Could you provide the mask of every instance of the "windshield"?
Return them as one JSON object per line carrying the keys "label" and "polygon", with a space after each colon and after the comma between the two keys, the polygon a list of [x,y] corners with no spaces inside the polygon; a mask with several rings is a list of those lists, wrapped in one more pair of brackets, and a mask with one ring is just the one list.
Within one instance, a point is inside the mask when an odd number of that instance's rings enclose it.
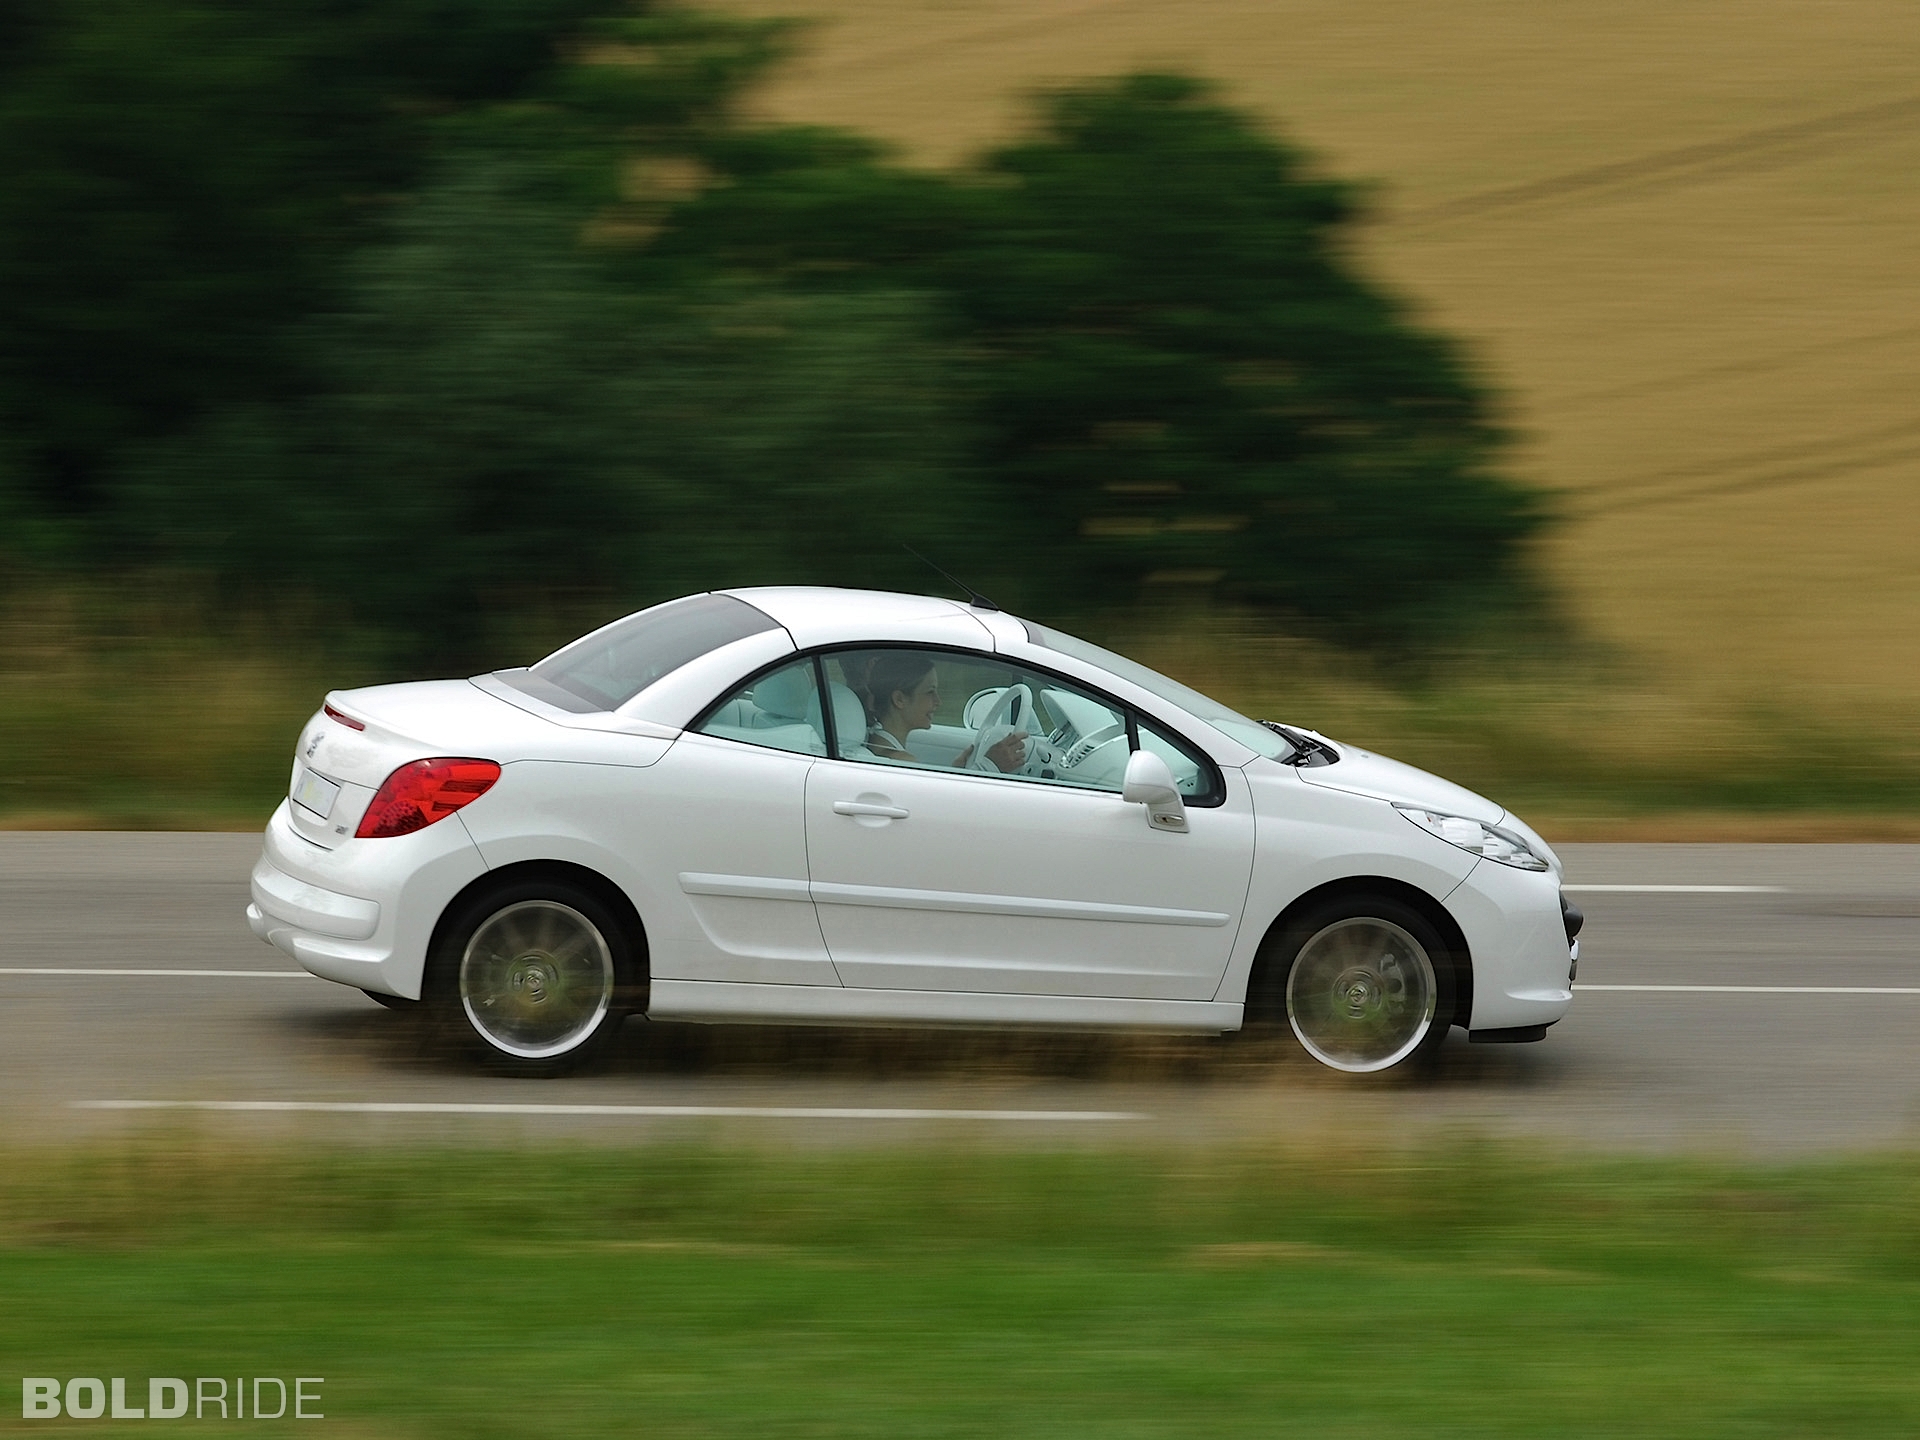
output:
{"label": "windshield", "polygon": [[731,596],[707,594],[666,603],[619,621],[570,644],[524,672],[502,672],[501,678],[546,701],[577,712],[615,710],[660,678],[715,649],[754,634],[778,628],[777,622],[756,608]]}
{"label": "windshield", "polygon": [[1299,753],[1297,747],[1280,734],[1200,693],[1143,665],[1081,639],[1026,621],[1022,621],[1031,643],[1094,664],[1133,683],[1176,706],[1269,760],[1288,761]]}

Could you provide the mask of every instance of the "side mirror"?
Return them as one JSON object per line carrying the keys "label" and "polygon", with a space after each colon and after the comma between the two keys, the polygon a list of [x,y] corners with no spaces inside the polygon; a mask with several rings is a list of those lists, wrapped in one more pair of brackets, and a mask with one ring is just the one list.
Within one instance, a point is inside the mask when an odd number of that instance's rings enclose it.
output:
{"label": "side mirror", "polygon": [[1125,773],[1122,795],[1123,801],[1146,805],[1150,829],[1185,833],[1189,828],[1183,800],[1165,761],[1149,751],[1137,750],[1131,754]]}

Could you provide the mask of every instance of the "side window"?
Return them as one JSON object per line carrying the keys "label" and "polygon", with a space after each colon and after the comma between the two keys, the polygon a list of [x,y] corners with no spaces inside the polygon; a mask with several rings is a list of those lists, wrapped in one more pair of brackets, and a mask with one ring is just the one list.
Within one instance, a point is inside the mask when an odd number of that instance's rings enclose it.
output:
{"label": "side window", "polygon": [[1181,743],[1169,738],[1142,720],[1137,722],[1137,731],[1140,747],[1165,761],[1174,778],[1176,787],[1188,801],[1205,804],[1217,800],[1214,768]]}
{"label": "side window", "polygon": [[983,655],[965,652],[899,648],[836,652],[825,659],[841,759],[967,771],[1016,780],[1119,792],[1129,751],[1125,713],[1066,682]]}
{"label": "side window", "polygon": [[809,657],[768,672],[720,702],[697,728],[703,734],[801,754],[825,756],[826,748],[813,660]]}
{"label": "side window", "polygon": [[876,649],[840,651],[824,657],[828,686],[833,696],[836,737],[840,758],[935,767],[952,765],[970,745],[971,732],[965,728],[956,701],[959,686],[973,680],[1000,679],[1008,670],[987,658],[918,648]]}

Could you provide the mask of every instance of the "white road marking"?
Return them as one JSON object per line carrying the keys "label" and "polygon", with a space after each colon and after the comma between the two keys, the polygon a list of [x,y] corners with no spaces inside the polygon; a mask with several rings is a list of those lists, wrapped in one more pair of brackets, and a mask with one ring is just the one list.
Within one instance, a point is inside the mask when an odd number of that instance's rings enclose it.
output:
{"label": "white road marking", "polygon": [[1739,894],[1773,894],[1790,893],[1786,887],[1756,885],[1662,884],[1565,884],[1560,887],[1568,892]]}
{"label": "white road marking", "polygon": [[629,1105],[532,1103],[390,1102],[235,1100],[98,1100],[71,1102],[71,1108],[98,1110],[197,1110],[239,1112],[307,1112],[365,1114],[442,1114],[624,1117],[728,1117],[786,1119],[1040,1121],[1055,1122],[1095,1122],[1144,1120],[1152,1117],[1135,1112],[842,1107],[791,1107],[703,1105]]}
{"label": "white road marking", "polygon": [[1920,995],[1920,987],[1751,985],[1671,984],[1595,984],[1577,981],[1572,988],[1577,991],[1815,995]]}
{"label": "white road marking", "polygon": [[318,978],[305,971],[222,970],[214,969],[162,968],[43,967],[0,967],[0,975],[38,976],[119,977],[154,977],[175,976],[209,978]]}

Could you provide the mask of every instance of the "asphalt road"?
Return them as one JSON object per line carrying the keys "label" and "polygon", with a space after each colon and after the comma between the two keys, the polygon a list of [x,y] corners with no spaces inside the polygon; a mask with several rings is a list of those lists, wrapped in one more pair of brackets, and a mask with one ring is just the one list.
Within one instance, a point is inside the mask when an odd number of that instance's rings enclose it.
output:
{"label": "asphalt road", "polygon": [[987,1143],[1116,1144],[1273,1137],[1310,1143],[1421,1144],[1452,1133],[1492,1132],[1609,1149],[1690,1149],[1760,1155],[1914,1144],[1920,1127],[1920,846],[1567,845],[1568,883],[1589,915],[1572,1014],[1536,1046],[1471,1046],[1455,1031],[1437,1077],[1417,1083],[1337,1077],[1284,1050],[1197,1039],[629,1025],[606,1070],[538,1084],[480,1075],[422,1046],[407,1020],[346,989],[304,977],[247,931],[242,916],[257,838],[223,834],[0,833],[0,1139],[52,1143],[137,1131],[379,1142],[527,1143],[675,1138],[758,1143],[888,1144],[962,1133]]}

